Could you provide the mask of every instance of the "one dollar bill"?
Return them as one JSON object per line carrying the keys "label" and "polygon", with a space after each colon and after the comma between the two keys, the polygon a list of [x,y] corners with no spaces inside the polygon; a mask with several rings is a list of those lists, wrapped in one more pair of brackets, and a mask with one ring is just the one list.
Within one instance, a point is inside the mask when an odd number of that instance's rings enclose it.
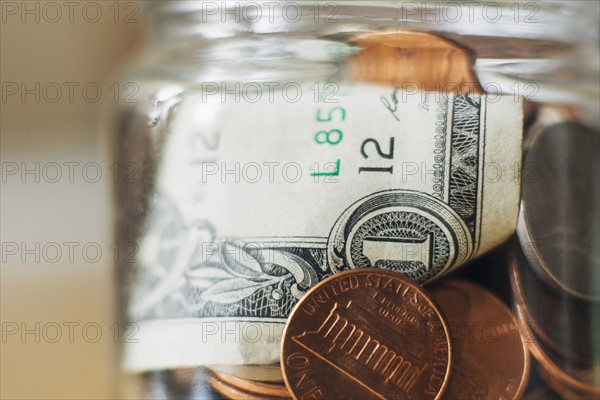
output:
{"label": "one dollar bill", "polygon": [[303,96],[294,99],[274,96],[248,99],[234,95],[181,93],[163,138],[163,144],[141,234],[139,263],[131,290],[129,317],[138,324],[137,341],[126,346],[126,364],[132,371],[212,364],[269,364],[279,361],[280,334],[289,312],[301,296],[313,285],[336,272],[354,268],[379,267],[397,271],[422,283],[436,278],[506,240],[515,229],[518,214],[522,127],[522,102],[513,96],[458,95],[435,93],[408,93],[384,86],[334,84],[335,95],[315,97],[311,86],[300,86]]}

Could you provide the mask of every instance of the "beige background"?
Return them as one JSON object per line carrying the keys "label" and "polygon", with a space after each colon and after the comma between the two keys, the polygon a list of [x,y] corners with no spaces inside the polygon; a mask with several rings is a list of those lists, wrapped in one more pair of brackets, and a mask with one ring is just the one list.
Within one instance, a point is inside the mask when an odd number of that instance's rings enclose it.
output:
{"label": "beige background", "polygon": [[[57,14],[42,1],[13,2],[2,0],[0,4],[1,16],[0,45],[0,79],[3,84],[0,121],[2,173],[0,230],[2,246],[1,285],[1,314],[2,328],[0,385],[2,398],[113,398],[117,392],[116,344],[111,327],[115,321],[115,291],[113,287],[112,253],[110,249],[112,238],[112,201],[107,138],[109,133],[98,128],[102,117],[98,104],[111,102],[113,91],[108,88],[124,63],[143,43],[143,15],[128,1],[77,1],[71,18],[66,7],[62,7],[63,15],[55,22]],[[54,82],[64,89],[56,104],[51,102],[58,93],[40,90],[39,104],[32,94],[23,99],[19,95],[8,96],[7,86],[14,82],[19,86],[25,82],[29,88]],[[87,83],[103,84],[101,100],[96,104],[85,99],[80,89]],[[94,183],[83,178],[82,167],[89,162],[96,162],[102,167],[103,177]],[[81,249],[85,243],[97,243],[104,252],[97,262],[86,262]],[[33,169],[39,161],[40,179],[37,183],[35,175],[5,175],[15,165]],[[12,244],[33,250],[39,242],[39,262],[32,253],[21,260],[22,252],[10,256],[6,248]],[[50,163],[62,165],[62,178],[52,184],[55,173]],[[65,82],[80,84],[70,101]],[[57,256],[48,243],[57,243],[63,252],[56,262],[48,262]],[[77,242],[72,260],[63,242]],[[64,162],[75,162],[72,183]],[[71,344],[66,323],[75,323]],[[22,326],[38,333],[39,342],[34,332],[21,337]],[[102,11],[102,16],[94,23],[95,15],[97,5]],[[61,337],[57,341],[54,323],[61,327]],[[134,12],[134,21],[125,22],[125,15]],[[24,14],[22,8],[25,3],[34,14]],[[82,11],[87,3],[95,3],[87,8],[87,21]],[[103,335],[94,343],[98,325]],[[7,335],[16,326],[20,329],[17,334]],[[86,335],[81,329],[91,322]],[[64,5],[62,1],[49,3]]]}

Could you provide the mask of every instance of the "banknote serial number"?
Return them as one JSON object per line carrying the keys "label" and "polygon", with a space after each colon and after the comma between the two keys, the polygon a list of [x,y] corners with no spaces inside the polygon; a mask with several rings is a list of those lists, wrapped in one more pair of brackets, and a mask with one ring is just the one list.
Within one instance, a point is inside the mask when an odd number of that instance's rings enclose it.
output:
{"label": "banknote serial number", "polygon": [[[335,146],[339,144],[343,141],[344,135],[338,124],[346,121],[346,109],[343,107],[335,107],[328,110],[319,107],[316,112],[316,121],[323,124],[324,129],[317,131],[314,135],[315,144]],[[379,142],[374,138],[368,138],[363,141],[360,148],[360,154],[365,160],[370,159],[377,158],[381,160],[393,160],[395,144],[394,138],[390,137],[386,147]],[[312,167],[313,171],[310,176],[317,177],[323,176],[326,177],[339,176],[341,165],[341,159],[338,159],[333,162],[326,163],[334,166],[333,171],[319,171],[317,167]],[[358,166],[358,173],[386,173],[393,174],[393,165],[386,166],[382,166],[370,167]]]}
{"label": "banknote serial number", "polygon": [[[314,141],[319,145],[328,145],[335,146],[342,142],[344,135],[342,130],[338,128],[331,128],[332,124],[338,124],[346,120],[346,110],[342,107],[334,107],[327,111],[323,110],[322,108],[318,108],[316,112],[316,121],[326,129],[318,130],[314,135]],[[326,177],[339,176],[341,160],[339,159],[333,162],[334,166],[334,171],[316,171],[311,173],[311,176],[316,177]]]}

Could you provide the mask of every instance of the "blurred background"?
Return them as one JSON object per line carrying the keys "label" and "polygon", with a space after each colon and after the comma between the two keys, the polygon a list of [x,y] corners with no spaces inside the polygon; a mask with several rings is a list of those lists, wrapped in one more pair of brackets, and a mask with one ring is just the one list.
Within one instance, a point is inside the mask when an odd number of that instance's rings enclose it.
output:
{"label": "blurred background", "polygon": [[115,396],[116,370],[116,343],[122,340],[116,328],[113,259],[120,256],[111,242],[113,235],[111,187],[113,175],[110,166],[108,131],[101,127],[103,110],[113,105],[116,91],[125,89],[115,84],[119,70],[127,65],[144,43],[144,19],[139,1],[78,1],[74,2],[32,1],[19,2],[1,0],[0,5],[0,77],[1,85],[0,122],[2,175],[0,195],[1,206],[0,229],[2,248],[1,271],[1,321],[2,325],[0,395],[3,399],[68,398],[111,398]]}

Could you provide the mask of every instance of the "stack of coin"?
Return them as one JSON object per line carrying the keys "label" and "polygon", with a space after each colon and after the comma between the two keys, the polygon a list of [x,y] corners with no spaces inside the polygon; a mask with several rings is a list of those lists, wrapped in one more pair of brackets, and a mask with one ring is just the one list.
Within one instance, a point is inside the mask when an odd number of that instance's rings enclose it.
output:
{"label": "stack of coin", "polygon": [[536,275],[520,250],[515,255],[510,274],[514,292],[514,306],[516,315],[521,325],[523,338],[537,362],[538,372],[551,388],[566,398],[585,399],[596,399],[600,397],[600,370],[595,360],[594,349],[597,345],[597,337],[592,337],[593,314],[598,312],[597,304],[587,303],[573,298],[569,299],[564,294],[552,292]]}
{"label": "stack of coin", "polygon": [[279,364],[271,365],[218,365],[207,368],[209,372],[207,380],[208,385],[217,393],[227,399],[279,399],[290,398],[290,395],[284,383],[281,369]]}
{"label": "stack of coin", "polygon": [[538,363],[538,372],[551,388],[565,398],[600,398],[600,345],[598,341],[600,330],[600,295],[599,216],[600,186],[598,180],[600,169],[600,135],[574,122],[562,122],[538,131],[528,139],[527,153],[523,173],[523,189],[521,209],[517,231],[521,248],[514,253],[510,274],[515,312],[523,328],[525,340]]}
{"label": "stack of coin", "polygon": [[263,382],[240,378],[220,372],[212,372],[207,379],[208,384],[218,393],[228,399],[260,400],[273,399],[289,399],[290,395],[285,385],[281,383]]}
{"label": "stack of coin", "polygon": [[422,288],[409,279],[395,273],[378,269],[356,269],[333,276],[312,289],[293,310],[282,342],[282,366],[286,383],[294,399],[311,398],[344,399],[408,399],[412,398],[477,399],[491,398],[520,399],[527,384],[529,373],[529,353],[519,333],[518,324],[510,309],[486,289],[466,280],[450,279]]}
{"label": "stack of coin", "polygon": [[[234,372],[244,371],[246,378],[239,378],[226,373],[213,371],[207,382],[217,393],[229,399],[301,398],[306,395],[327,398],[412,398],[476,399],[491,398],[517,399],[522,397],[529,375],[529,354],[518,332],[518,325],[510,309],[485,288],[465,280],[453,279],[442,281],[421,289],[408,279],[396,274],[379,270],[354,270],[330,279],[320,284],[306,296],[294,312],[283,343],[284,357],[288,362],[282,366],[288,373],[287,378],[291,392],[282,383],[253,381],[262,369],[256,366],[241,368]],[[404,364],[397,357],[404,353],[418,351],[419,335],[427,335],[427,330],[413,329],[419,313],[410,314],[410,306],[420,297],[433,305],[438,304],[441,313],[432,315],[447,324],[451,346],[451,368],[446,371],[440,392],[432,396],[416,391],[418,379],[410,380],[408,363]],[[436,365],[435,357],[433,363],[425,364],[419,375],[435,371]],[[435,353],[435,347],[421,348],[419,356]],[[397,386],[403,376],[408,390],[404,392]],[[334,387],[320,384],[328,379],[335,383]],[[309,324],[305,315],[306,311],[314,313]],[[377,380],[379,374],[387,375],[388,379]],[[388,334],[395,330],[401,335],[394,337]],[[355,383],[367,392],[356,391]],[[323,296],[329,296],[329,302],[322,302]],[[391,297],[386,297],[386,290],[392,290]],[[347,300],[349,307],[342,307]],[[311,323],[315,329],[309,330]]]}

